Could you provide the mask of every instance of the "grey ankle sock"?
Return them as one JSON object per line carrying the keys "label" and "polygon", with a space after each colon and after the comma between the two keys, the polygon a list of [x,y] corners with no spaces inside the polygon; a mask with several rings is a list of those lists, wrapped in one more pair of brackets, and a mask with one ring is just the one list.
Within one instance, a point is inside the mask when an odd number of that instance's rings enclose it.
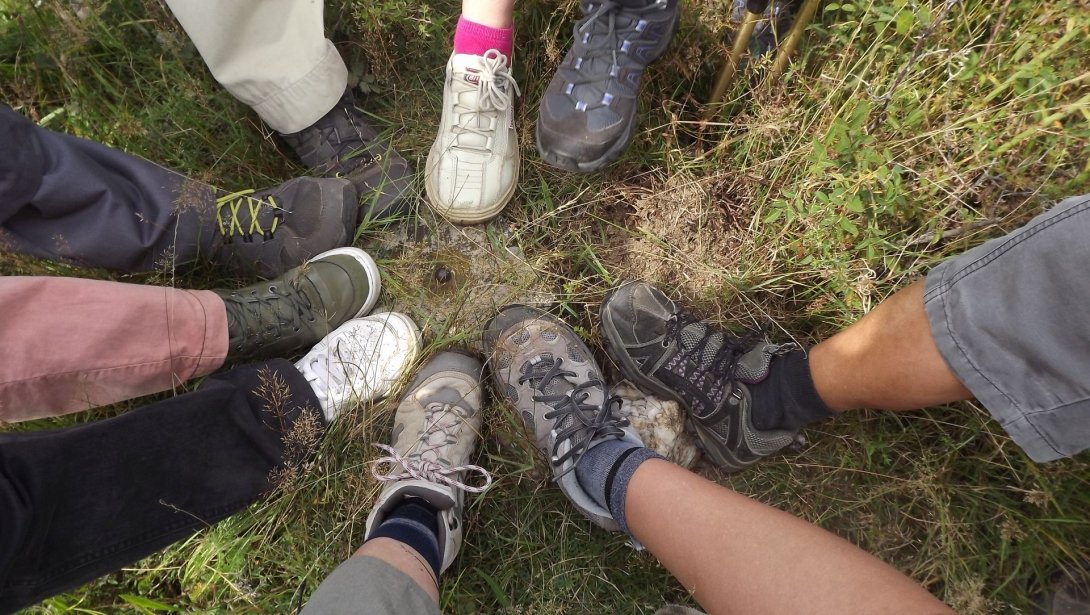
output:
{"label": "grey ankle sock", "polygon": [[606,508],[623,531],[632,536],[625,522],[624,505],[628,484],[637,468],[646,460],[662,456],[645,447],[621,440],[610,440],[596,445],[584,454],[575,470],[577,479],[583,488],[597,504]]}

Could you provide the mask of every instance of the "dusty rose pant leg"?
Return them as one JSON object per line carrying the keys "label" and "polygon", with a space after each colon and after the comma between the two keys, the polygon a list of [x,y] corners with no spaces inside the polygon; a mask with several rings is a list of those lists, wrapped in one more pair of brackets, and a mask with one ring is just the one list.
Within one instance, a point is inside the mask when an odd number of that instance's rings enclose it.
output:
{"label": "dusty rose pant leg", "polygon": [[52,277],[0,277],[0,420],[14,422],[65,414],[169,389],[189,379],[211,373],[223,364],[228,348],[228,333],[224,303],[213,293],[114,282]]}

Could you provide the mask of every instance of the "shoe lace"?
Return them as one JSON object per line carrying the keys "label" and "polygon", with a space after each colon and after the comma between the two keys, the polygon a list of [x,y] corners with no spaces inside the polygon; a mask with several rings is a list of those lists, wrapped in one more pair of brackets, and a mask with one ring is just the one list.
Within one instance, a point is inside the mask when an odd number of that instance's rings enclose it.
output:
{"label": "shoe lace", "polygon": [[[488,140],[495,130],[495,123],[491,121],[491,117],[506,112],[512,106],[513,98],[507,87],[513,89],[515,96],[521,96],[521,92],[509,69],[507,56],[495,50],[488,50],[483,57],[483,67],[480,72],[458,71],[453,75],[463,75],[454,83],[471,83],[476,79],[476,105],[463,104],[457,96],[452,108],[460,120],[453,130],[455,135],[472,134]],[[477,145],[458,140],[458,146],[467,149],[488,151],[487,145]],[[483,127],[481,121],[482,116],[488,120]]]}
{"label": "shoe lace", "polygon": [[[624,436],[623,428],[629,424],[628,419],[621,417],[614,412],[615,407],[619,409],[622,398],[609,395],[609,390],[600,379],[592,379],[581,382],[575,382],[577,373],[563,369],[563,358],[550,359],[540,356],[530,359],[528,367],[518,381],[519,385],[529,381],[534,389],[543,394],[530,397],[533,401],[545,403],[554,409],[544,414],[545,419],[554,421],[554,425],[561,428],[556,434],[550,460],[553,465],[560,466],[570,459],[573,465],[553,479],[557,480],[574,469],[595,440],[612,437],[619,438]],[[564,394],[545,394],[546,390],[555,378],[576,386]],[[605,402],[600,406],[586,403],[592,388],[600,388]],[[566,441],[571,441],[571,447],[567,452],[558,455],[560,445]]]}
{"label": "shoe lace", "polygon": [[[334,385],[341,391],[350,377],[349,370],[362,371],[363,367],[359,365],[353,360],[346,360],[342,351],[343,338],[338,338],[333,344],[326,348],[324,358],[322,353],[316,353],[303,367],[302,372],[306,380],[311,384],[316,397],[323,401],[329,399],[329,392]],[[331,369],[334,363],[342,369]],[[329,361],[327,357],[333,357],[336,361]],[[347,356],[355,356],[350,351]]]}
{"label": "shoe lace", "polygon": [[[274,197],[256,198],[251,195],[255,192],[252,188],[222,196],[216,200],[216,215],[220,233],[225,239],[225,243],[232,243],[235,237],[241,237],[246,244],[252,242],[255,234],[259,234],[267,241],[272,239],[285,215],[285,210],[279,207]],[[267,207],[275,211],[269,227],[265,229],[260,220],[262,210]]]}
{"label": "shoe lace", "polygon": [[[767,334],[768,324],[755,325],[749,328],[740,336],[729,335],[716,330],[693,315],[683,310],[679,310],[673,314],[666,324],[665,344],[675,339],[681,356],[695,364],[698,368],[688,376],[692,382],[698,381],[705,373],[709,373],[724,385],[721,389],[733,391],[736,378],[736,368],[738,360],[753,349]],[[704,332],[700,339],[690,348],[686,349],[684,330],[694,323],[704,328]],[[715,349],[709,361],[705,356],[710,345]]]}
{"label": "shoe lace", "polygon": [[282,286],[276,284],[268,286],[266,291],[260,294],[255,289],[246,294],[233,294],[221,297],[226,307],[229,329],[247,331],[246,339],[272,334],[275,339],[282,337],[284,328],[291,326],[293,331],[299,332],[304,322],[314,322],[316,318],[311,300],[298,286],[295,281],[289,280]]}
{"label": "shoe lace", "polygon": [[[425,426],[421,433],[418,442],[421,446],[411,454],[401,455],[391,446],[375,442],[375,446],[386,451],[390,455],[373,461],[371,466],[372,474],[378,481],[395,481],[407,479],[415,479],[444,484],[473,493],[482,493],[492,484],[493,479],[490,473],[482,467],[470,464],[451,467],[443,464],[439,460],[442,456],[440,449],[456,441],[455,431],[460,425],[463,419],[460,407],[445,403],[436,402],[428,405],[425,409]],[[485,480],[483,486],[475,487],[462,482],[461,475],[469,472],[478,472]],[[385,464],[400,465],[405,471],[399,474],[387,474],[382,470]],[[434,435],[442,435],[442,439],[434,439]]]}
{"label": "shoe lace", "polygon": [[[584,64],[589,68],[594,64],[591,60],[608,56],[611,62],[608,79],[616,78],[620,73],[618,53],[626,54],[633,44],[656,41],[642,36],[649,24],[642,16],[667,7],[667,0],[658,0],[643,7],[625,7],[612,0],[602,0],[600,4],[589,3],[584,17],[578,21],[575,27],[575,37],[581,44],[581,55],[576,59],[574,68],[580,76],[570,80],[565,92],[576,105],[586,105],[582,110],[608,106],[614,96],[606,93],[601,101],[588,105],[578,99],[574,92],[576,86],[600,82],[605,75],[585,69]],[[619,22],[618,17],[625,18]]]}
{"label": "shoe lace", "polygon": [[[336,163],[343,167],[347,172],[356,168],[373,164],[381,159],[381,155],[370,151],[373,140],[368,138],[356,127],[350,116],[349,123],[354,129],[350,135],[342,135],[335,124],[322,127],[316,127],[316,138],[320,144],[327,144],[336,151]],[[343,112],[348,115],[346,108]],[[359,141],[358,145],[352,141]]]}

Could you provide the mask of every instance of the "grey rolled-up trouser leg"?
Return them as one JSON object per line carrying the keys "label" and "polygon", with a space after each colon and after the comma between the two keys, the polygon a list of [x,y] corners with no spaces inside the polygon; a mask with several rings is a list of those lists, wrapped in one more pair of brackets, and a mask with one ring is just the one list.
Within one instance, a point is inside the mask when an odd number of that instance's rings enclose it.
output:
{"label": "grey rolled-up trouser leg", "polygon": [[214,189],[139,157],[97,143],[44,129],[6,106],[0,105],[0,251],[24,252],[33,256],[122,271],[147,271],[190,262],[213,246],[216,215]]}
{"label": "grey rolled-up trouser leg", "polygon": [[348,71],[333,43],[325,38],[323,26],[323,3],[319,0],[166,0],[169,7],[191,39],[217,81],[239,100],[252,107],[269,126],[280,133],[294,133],[310,126],[336,105],[347,85]]}
{"label": "grey rolled-up trouser leg", "polygon": [[926,279],[925,306],[937,347],[956,376],[989,411],[1029,457],[1038,462],[1051,461],[1090,448],[1090,194],[1067,199],[1018,230],[980,246],[942,264],[931,271]]}
{"label": "grey rolled-up trouser leg", "polygon": [[407,575],[379,559],[366,556],[355,556],[343,563],[326,578],[314,593],[302,611],[302,615],[439,615],[439,609],[423,589]]}

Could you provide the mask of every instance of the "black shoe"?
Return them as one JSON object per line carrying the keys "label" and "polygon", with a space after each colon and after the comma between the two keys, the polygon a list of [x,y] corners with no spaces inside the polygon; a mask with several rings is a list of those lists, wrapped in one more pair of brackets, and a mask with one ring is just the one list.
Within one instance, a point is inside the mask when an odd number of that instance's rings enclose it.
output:
{"label": "black shoe", "polygon": [[325,252],[280,277],[236,290],[219,290],[213,291],[225,302],[229,336],[228,359],[252,359],[286,355],[294,351],[312,346],[349,319],[362,316],[371,310],[377,300],[381,287],[379,271],[375,262],[368,254],[358,248],[346,247]]}
{"label": "black shoe", "polygon": [[[268,278],[277,276],[318,254],[350,243],[357,221],[357,193],[350,181],[340,179],[303,177],[290,180],[274,188],[258,191],[251,190],[222,195],[215,200],[215,228],[210,258],[230,273],[243,276],[258,275]],[[212,190],[208,188],[208,199],[213,195]],[[184,209],[180,215],[188,215]]]}
{"label": "black shoe", "polygon": [[677,29],[680,15],[678,0],[658,0],[642,8],[627,8],[611,0],[583,0],[580,5],[584,15],[575,26],[575,41],[547,88],[540,105],[537,126],[538,152],[547,163],[572,172],[593,172],[617,159],[632,139],[636,123],[638,88],[644,69],[663,54]]}
{"label": "black shoe", "polygon": [[687,410],[687,425],[698,437],[705,452],[724,470],[731,472],[743,469],[791,444],[796,434],[785,430],[758,431],[752,424],[751,411],[753,402],[748,384],[755,384],[767,377],[772,358],[796,346],[792,344],[779,346],[768,343],[761,329],[752,329],[740,338],[719,332],[683,310],[657,289],[643,282],[629,282],[611,291],[601,305],[600,316],[609,355],[620,367],[625,376],[646,391],[678,402]]}
{"label": "black shoe", "polygon": [[343,177],[353,182],[361,199],[359,221],[383,219],[402,213],[411,187],[412,167],[390,145],[379,139],[377,134],[357,109],[350,87],[335,107],[311,126],[297,133],[281,134],[282,139],[292,148],[307,167],[326,177]]}

